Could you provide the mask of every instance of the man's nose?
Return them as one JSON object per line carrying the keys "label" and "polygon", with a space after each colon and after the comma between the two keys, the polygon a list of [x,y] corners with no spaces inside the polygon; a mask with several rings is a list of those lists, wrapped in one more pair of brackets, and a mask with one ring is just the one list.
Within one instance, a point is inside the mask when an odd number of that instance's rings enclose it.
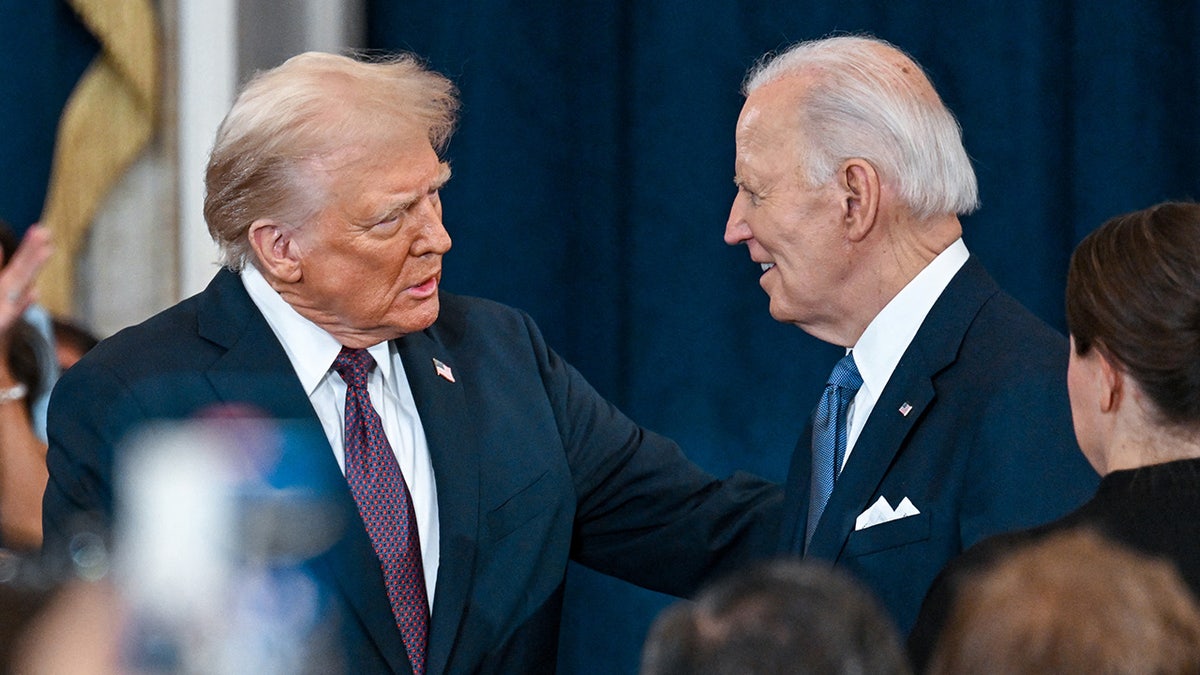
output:
{"label": "man's nose", "polygon": [[751,238],[751,233],[744,217],[745,197],[740,190],[732,203],[724,234],[724,242],[729,245],[736,245],[744,242]]}
{"label": "man's nose", "polygon": [[420,234],[414,242],[414,253],[421,255],[428,253],[445,254],[451,247],[452,241],[444,225],[440,208],[434,203],[432,198],[423,199],[419,215],[421,219],[420,228]]}

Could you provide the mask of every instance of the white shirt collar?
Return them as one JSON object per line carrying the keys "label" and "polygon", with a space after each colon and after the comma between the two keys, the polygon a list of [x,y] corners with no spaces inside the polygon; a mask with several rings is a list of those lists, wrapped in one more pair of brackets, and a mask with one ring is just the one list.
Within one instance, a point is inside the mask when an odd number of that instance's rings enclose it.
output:
{"label": "white shirt collar", "polygon": [[[342,346],[333,336],[300,314],[273,289],[258,270],[251,265],[247,265],[240,274],[242,282],[251,299],[263,315],[275,335],[282,345],[307,395],[311,397],[316,388],[329,371]],[[382,375],[385,386],[392,381],[392,363],[388,340],[367,348],[377,363],[377,371]]]}
{"label": "white shirt collar", "polygon": [[883,389],[935,302],[970,256],[963,240],[959,238],[936,257],[889,302],[870,323],[854,347],[855,362],[867,388],[877,397]]}

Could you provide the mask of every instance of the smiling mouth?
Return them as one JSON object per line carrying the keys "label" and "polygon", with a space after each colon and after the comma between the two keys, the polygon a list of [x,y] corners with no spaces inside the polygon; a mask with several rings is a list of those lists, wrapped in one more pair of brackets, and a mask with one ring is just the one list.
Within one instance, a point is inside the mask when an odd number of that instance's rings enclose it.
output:
{"label": "smiling mouth", "polygon": [[764,273],[774,267],[776,263],[763,262],[765,263],[760,263],[761,268]]}

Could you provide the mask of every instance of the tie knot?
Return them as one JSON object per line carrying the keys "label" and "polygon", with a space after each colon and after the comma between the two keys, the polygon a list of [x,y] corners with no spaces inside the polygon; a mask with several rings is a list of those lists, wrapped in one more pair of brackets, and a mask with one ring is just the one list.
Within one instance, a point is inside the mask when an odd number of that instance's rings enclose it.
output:
{"label": "tie knot", "polygon": [[837,362],[830,375],[828,380],[828,384],[849,390],[855,392],[860,388],[863,382],[862,378],[858,370],[852,353],[847,353],[842,359]]}
{"label": "tie knot", "polygon": [[376,365],[374,359],[366,349],[354,349],[343,347],[333,364],[333,368],[350,387],[365,387],[369,373]]}

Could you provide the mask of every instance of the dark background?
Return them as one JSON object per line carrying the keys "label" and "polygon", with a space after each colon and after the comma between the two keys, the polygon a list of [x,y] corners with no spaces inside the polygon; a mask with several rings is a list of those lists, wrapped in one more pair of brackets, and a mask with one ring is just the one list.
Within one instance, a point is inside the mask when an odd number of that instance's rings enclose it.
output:
{"label": "dark background", "polygon": [[[979,179],[983,208],[964,220],[965,241],[1002,285],[1053,326],[1064,330],[1062,299],[1066,263],[1076,241],[1109,217],[1168,199],[1200,198],[1200,16],[1197,2],[893,1],[619,0],[600,2],[450,0],[420,4],[378,0],[369,3],[371,47],[414,50],[460,84],[464,101],[462,127],[448,150],[456,175],[443,193],[447,225],[456,240],[444,273],[447,288],[496,298],[532,312],[554,346],[636,421],[677,439],[693,459],[718,474],[742,467],[778,479],[838,351],[772,319],[744,247],[725,247],[721,233],[733,195],[733,137],[743,74],[762,53],[833,32],[870,32],[897,44],[921,61],[961,125]],[[668,600],[577,567],[571,570],[560,662],[567,673],[635,672],[638,650],[652,617]]]}
{"label": "dark background", "polygon": [[[448,151],[456,175],[443,192],[446,224],[456,242],[444,265],[449,290],[492,297],[531,312],[557,350],[634,419],[679,441],[694,460],[718,474],[742,467],[778,480],[838,350],[772,320],[744,247],[726,248],[721,237],[733,192],[733,129],[741,103],[738,91],[744,72],[762,53],[833,32],[869,32],[898,44],[924,65],[962,128],[979,177],[983,208],[964,220],[966,243],[1004,287],[1057,329],[1063,329],[1062,293],[1066,262],[1076,241],[1107,218],[1164,200],[1200,198],[1200,2],[1135,0],[880,1],[650,0],[443,0],[423,3],[368,0],[370,48],[416,51],[460,85],[463,101],[462,124]],[[61,2],[0,1],[0,215],[23,229],[40,213],[58,109],[95,48]],[[668,599],[575,567],[570,578],[560,661],[564,673],[631,673],[649,622]],[[27,69],[32,57],[41,65],[35,77]]]}

